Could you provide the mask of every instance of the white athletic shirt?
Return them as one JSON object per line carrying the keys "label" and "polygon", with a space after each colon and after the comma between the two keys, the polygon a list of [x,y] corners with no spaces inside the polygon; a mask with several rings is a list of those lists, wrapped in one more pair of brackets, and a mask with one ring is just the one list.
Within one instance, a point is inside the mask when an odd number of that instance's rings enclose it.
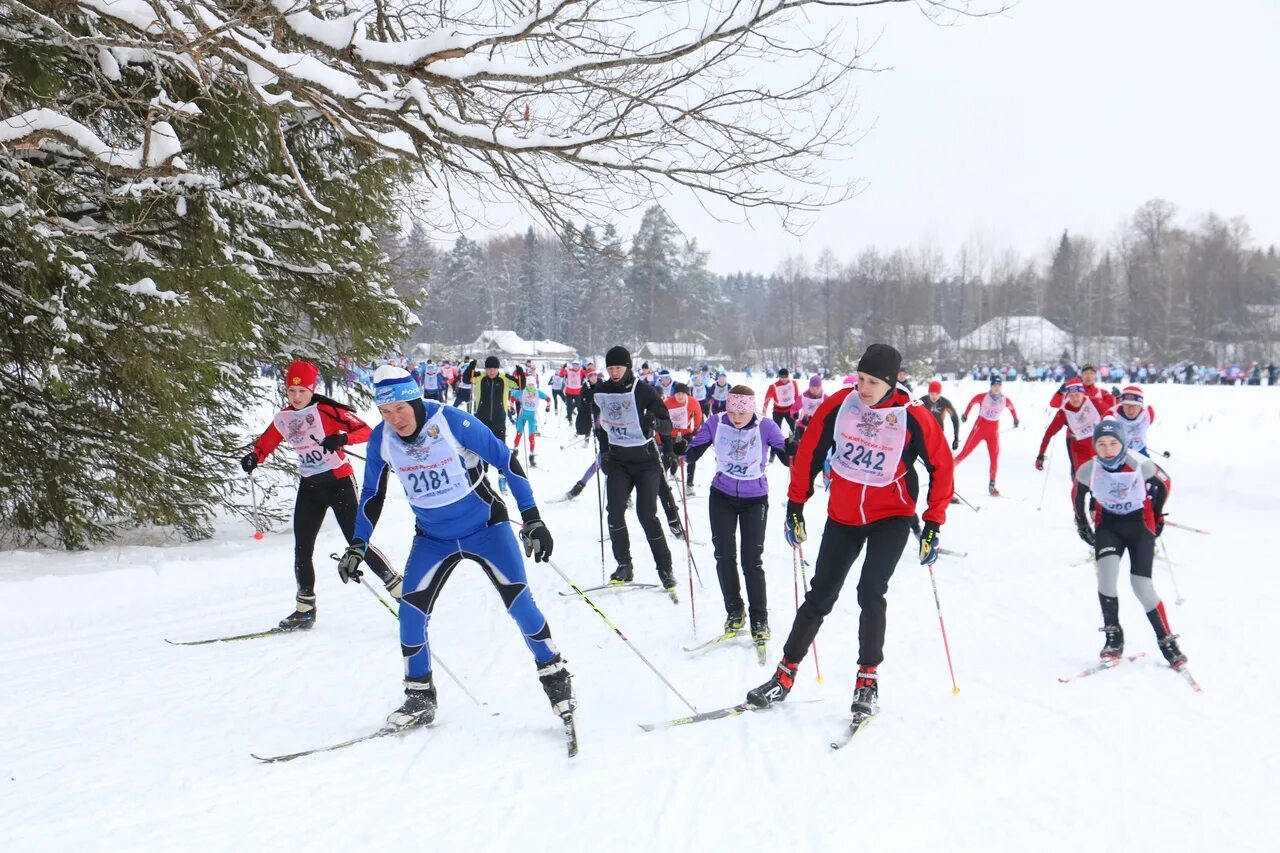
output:
{"label": "white athletic shirt", "polygon": [[980,417],[987,420],[995,421],[999,421],[1005,408],[1005,397],[1002,395],[993,395],[988,393],[983,399],[980,405]]}
{"label": "white athletic shirt", "polygon": [[1073,412],[1067,409],[1064,404],[1063,410],[1067,425],[1073,439],[1078,440],[1092,439],[1093,427],[1099,423],[1101,419],[1095,406],[1086,398],[1079,411]]}
{"label": "white athletic shirt", "polygon": [[743,429],[736,428],[730,423],[727,414],[721,414],[714,443],[714,449],[717,461],[717,472],[736,480],[755,480],[764,475],[761,446],[762,440],[758,418],[753,425]]}
{"label": "white athletic shirt", "polygon": [[473,490],[463,463],[463,452],[457,444],[441,409],[435,416],[429,419],[413,442],[407,442],[388,427],[384,427],[382,442],[383,457],[399,478],[412,505],[426,509],[444,506],[460,500]]}
{"label": "white athletic shirt", "polygon": [[314,403],[300,410],[285,409],[277,413],[273,420],[277,429],[298,454],[300,475],[304,477],[309,477],[342,467],[345,461],[338,453],[326,453],[319,443],[325,437],[323,423],[317,405]]}
{"label": "white athletic shirt", "polygon": [[626,447],[636,447],[645,445],[649,440],[643,433],[635,392],[635,384],[628,393],[596,393],[593,398],[600,411],[599,420],[601,427],[605,429],[611,444]]}
{"label": "white athletic shirt", "polygon": [[1105,510],[1115,515],[1125,515],[1142,509],[1147,496],[1144,480],[1142,476],[1142,459],[1132,452],[1126,449],[1127,463],[1135,470],[1110,472],[1097,459],[1093,460],[1093,467],[1089,487],[1095,501]]}
{"label": "white athletic shirt", "polygon": [[837,414],[835,424],[835,450],[832,459],[832,469],[851,482],[869,486],[885,486],[895,480],[908,435],[906,406],[899,406],[877,409],[864,406],[856,393],[848,393]]}

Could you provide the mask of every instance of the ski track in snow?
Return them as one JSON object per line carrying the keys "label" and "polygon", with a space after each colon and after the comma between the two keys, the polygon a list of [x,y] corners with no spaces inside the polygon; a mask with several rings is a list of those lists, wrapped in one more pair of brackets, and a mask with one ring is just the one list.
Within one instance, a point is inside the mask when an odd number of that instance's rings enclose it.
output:
{"label": "ski track in snow", "polygon": [[[478,708],[439,670],[439,718],[431,728],[269,767],[249,758],[324,745],[373,730],[400,701],[401,662],[395,623],[365,592],[341,585],[328,555],[345,544],[331,520],[316,543],[319,619],[311,633],[188,648],[163,643],[265,630],[293,606],[292,535],[286,528],[254,543],[244,522],[226,521],[211,541],[158,547],[125,545],[84,553],[25,551],[0,553],[0,786],[0,850],[251,850],[297,841],[317,850],[371,849],[406,842],[432,850],[719,850],[741,845],[810,850],[1235,850],[1270,849],[1270,769],[1279,751],[1272,721],[1280,681],[1265,657],[1274,631],[1262,608],[1280,592],[1274,568],[1249,545],[1273,522],[1276,461],[1260,452],[1280,424],[1278,389],[1147,387],[1158,418],[1149,435],[1174,479],[1169,518],[1214,531],[1209,537],[1169,528],[1165,538],[1186,604],[1179,607],[1159,555],[1154,577],[1204,693],[1197,695],[1162,665],[1148,622],[1122,578],[1121,613],[1130,652],[1147,651],[1147,658],[1067,685],[1056,680],[1094,662],[1101,639],[1092,564],[1070,567],[1083,553],[1071,521],[1062,446],[1055,449],[1043,511],[1036,511],[1043,479],[1031,466],[1048,413],[1049,384],[1008,383],[1024,428],[1002,434],[1001,499],[987,498],[985,447],[960,466],[956,486],[983,511],[951,506],[941,544],[968,552],[967,560],[943,557],[935,568],[961,695],[953,697],[927,572],[907,550],[892,580],[880,718],[842,752],[826,746],[846,723],[856,659],[856,573],[817,640],[825,683],[818,685],[810,653],[792,697],[823,700],[648,734],[636,727],[689,712],[580,600],[554,594],[565,586],[549,568],[529,563],[530,583],[575,676],[581,754],[570,762],[521,638],[483,574],[467,563],[453,576],[432,619],[432,647],[486,706]],[[682,597],[678,608],[659,593],[597,594],[596,603],[701,711],[732,704],[771,673],[793,616],[791,557],[780,530],[787,471],[773,463],[766,561],[774,636],[763,668],[745,641],[693,656],[684,543],[669,538]],[[549,417],[531,479],[556,542],[555,560],[583,587],[597,583],[601,571],[594,483],[574,502],[553,504],[590,463],[589,449],[558,449],[573,433]],[[699,643],[717,633],[724,619],[706,519],[707,456],[689,512],[704,587],[696,589]],[[402,565],[412,538],[409,506],[393,492],[373,542]],[[826,498],[820,484],[807,510],[810,564],[816,562]],[[629,517],[637,582],[656,577],[633,513]],[[962,401],[986,384],[947,382],[945,394]]]}

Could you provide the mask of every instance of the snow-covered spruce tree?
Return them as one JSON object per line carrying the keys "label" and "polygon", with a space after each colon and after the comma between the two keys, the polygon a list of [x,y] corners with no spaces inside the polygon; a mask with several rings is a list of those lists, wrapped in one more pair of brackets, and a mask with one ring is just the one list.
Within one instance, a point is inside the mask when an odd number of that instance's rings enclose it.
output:
{"label": "snow-covered spruce tree", "polygon": [[296,108],[271,109],[216,75],[191,74],[190,59],[162,49],[99,47],[93,41],[131,38],[116,21],[64,2],[41,14],[21,5],[0,10],[0,312],[0,411],[7,425],[0,435],[0,537],[6,542],[46,542],[80,549],[126,526],[150,524],[172,527],[193,538],[208,534],[214,508],[232,498],[244,408],[255,395],[256,362],[283,363],[295,356],[332,364],[335,354],[371,355],[400,341],[411,318],[391,290],[374,232],[387,225],[405,167],[350,144],[327,122]]}

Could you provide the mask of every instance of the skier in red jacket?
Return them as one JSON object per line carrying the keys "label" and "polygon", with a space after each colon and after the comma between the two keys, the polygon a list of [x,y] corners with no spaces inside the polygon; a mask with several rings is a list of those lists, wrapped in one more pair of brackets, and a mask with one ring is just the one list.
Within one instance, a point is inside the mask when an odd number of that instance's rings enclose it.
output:
{"label": "skier in red jacket", "polygon": [[[308,362],[294,361],[286,372],[286,394],[289,404],[278,413],[239,464],[247,474],[264,462],[282,441],[287,441],[298,454],[300,479],[294,512],[296,609],[278,625],[284,631],[312,628],[316,617],[315,573],[313,561],[315,542],[327,510],[332,510],[348,543],[353,539],[358,502],[352,478],[353,470],[341,447],[367,442],[372,430],[351,408],[315,392],[319,368]],[[368,563],[395,599],[401,596],[401,578],[377,549],[369,549]],[[380,513],[380,502],[374,511]]]}
{"label": "skier in red jacket", "polygon": [[940,426],[927,409],[895,384],[902,357],[893,347],[879,343],[870,345],[858,363],[858,387],[838,390],[819,407],[800,441],[792,463],[785,526],[787,541],[796,548],[807,539],[802,508],[813,492],[812,483],[831,451],[832,481],[828,511],[811,584],[790,631],[782,659],[770,681],[748,692],[747,701],[760,708],[785,699],[794,683],[795,674],[826,616],[831,612],[852,565],[865,546],[867,551],[857,587],[860,608],[858,672],[852,709],[855,715],[874,714],[878,708],[877,668],[883,659],[888,583],[910,535],[920,486],[914,463],[920,457],[931,474],[919,551],[920,564],[931,564],[937,559],[939,534],[953,490],[953,458]]}
{"label": "skier in red jacket", "polygon": [[998,468],[1000,421],[1003,411],[1007,408],[1012,414],[1015,428],[1019,426],[1019,419],[1012,401],[1002,394],[1002,379],[997,375],[991,379],[989,392],[976,395],[972,398],[961,417],[961,421],[967,421],[968,415],[975,405],[979,406],[979,416],[967,439],[963,448],[955,458],[956,467],[975,449],[980,441],[986,442],[989,455],[989,495],[1000,496],[995,484]]}
{"label": "skier in red jacket", "polygon": [[779,428],[785,420],[790,431],[794,435],[796,431],[796,419],[802,408],[798,383],[790,377],[788,368],[780,368],[777,373],[778,379],[766,389],[762,411],[768,415],[771,403],[773,407],[772,418]]}
{"label": "skier in red jacket", "polygon": [[1045,430],[1035,464],[1037,472],[1044,470],[1046,448],[1052,437],[1065,426],[1067,430],[1070,475],[1073,483],[1072,496],[1075,492],[1075,473],[1082,464],[1094,456],[1093,429],[1102,419],[1103,413],[1094,400],[1086,396],[1083,382],[1078,377],[1068,380],[1065,386],[1065,400]]}

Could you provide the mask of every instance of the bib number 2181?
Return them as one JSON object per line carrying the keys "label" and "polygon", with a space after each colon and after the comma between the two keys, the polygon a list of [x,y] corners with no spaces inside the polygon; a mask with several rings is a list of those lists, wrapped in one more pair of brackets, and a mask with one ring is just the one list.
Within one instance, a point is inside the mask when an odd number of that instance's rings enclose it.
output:
{"label": "bib number 2181", "polygon": [[409,476],[415,494],[430,493],[438,491],[441,487],[450,483],[448,472],[443,470],[433,470],[424,472],[410,472]]}

